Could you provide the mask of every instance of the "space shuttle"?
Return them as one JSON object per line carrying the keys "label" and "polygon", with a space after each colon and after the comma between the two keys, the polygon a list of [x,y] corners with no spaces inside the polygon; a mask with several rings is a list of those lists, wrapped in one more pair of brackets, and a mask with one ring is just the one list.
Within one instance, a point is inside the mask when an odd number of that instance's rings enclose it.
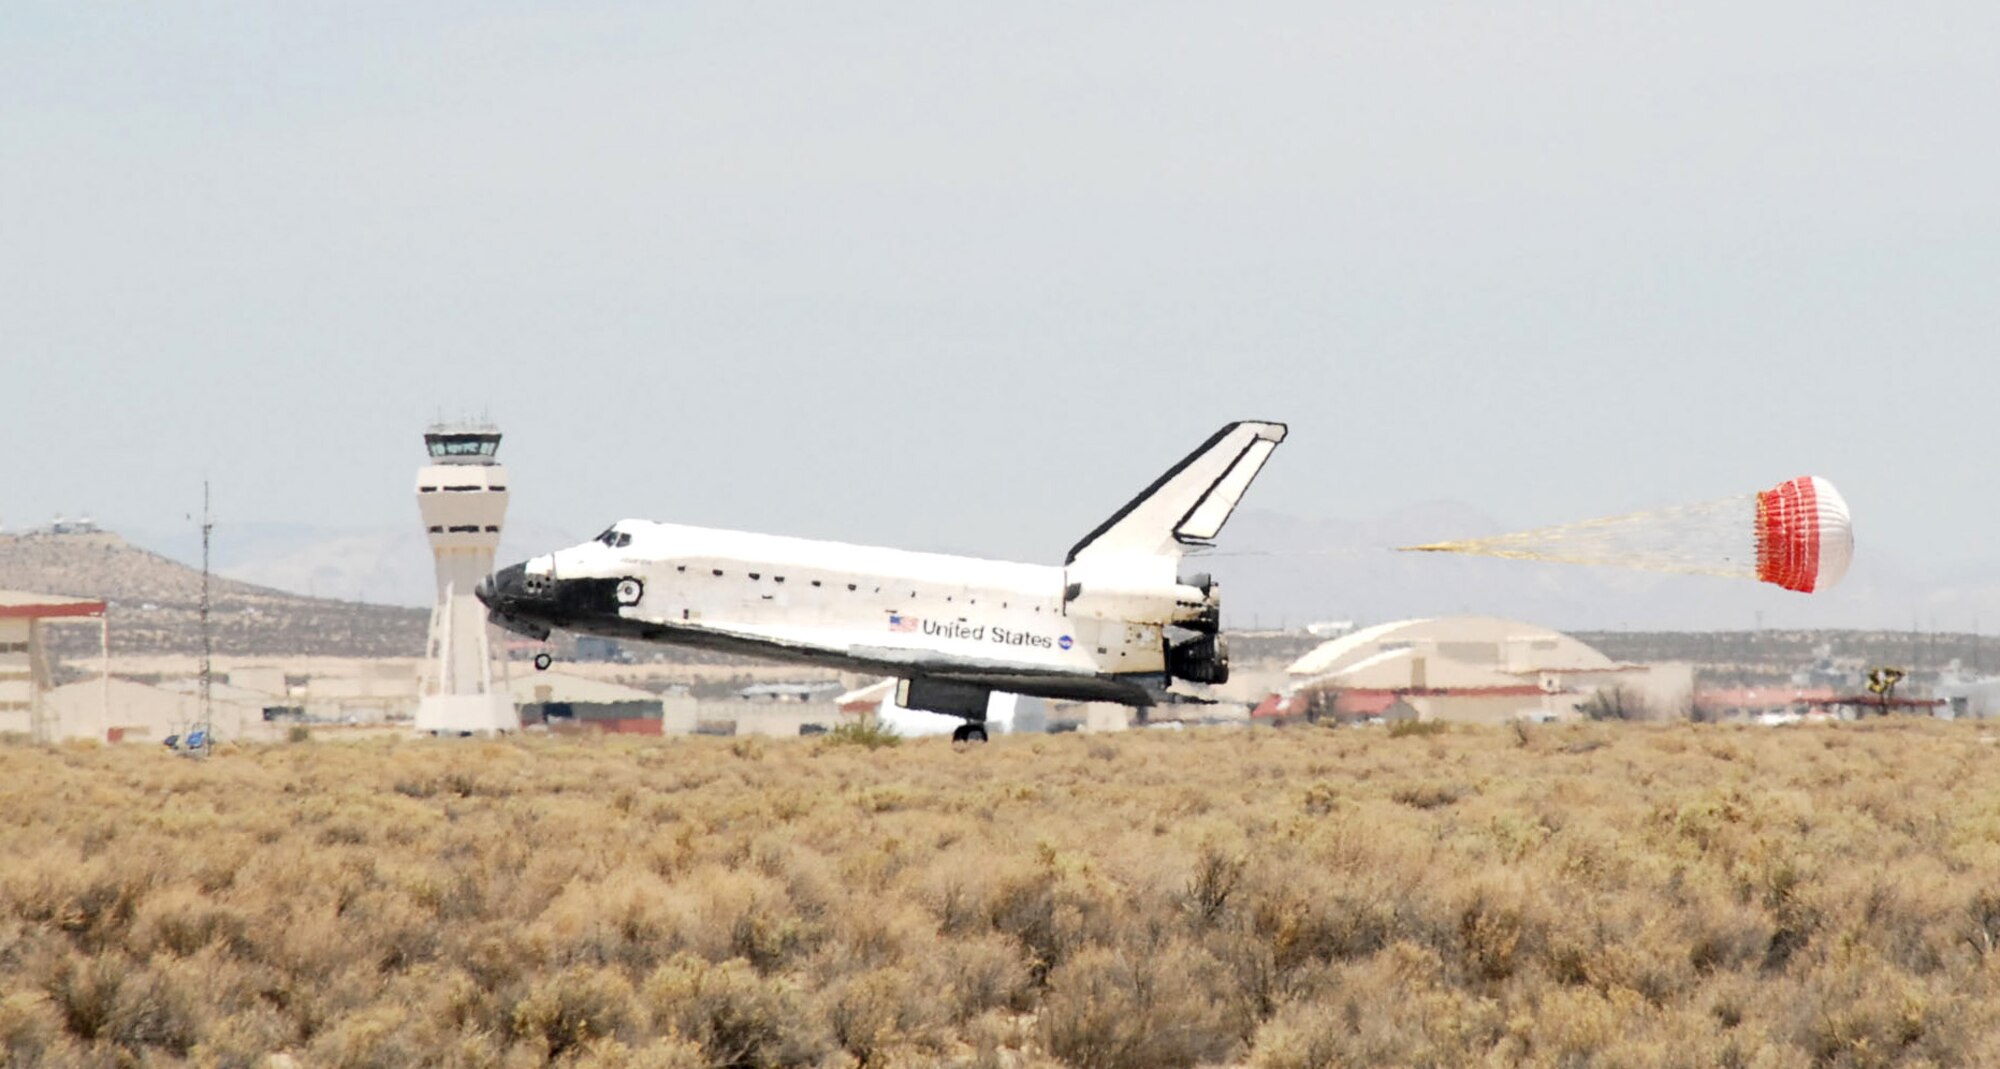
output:
{"label": "space shuttle", "polygon": [[1027,564],[627,519],[619,521],[590,541],[503,568],[478,585],[477,594],[497,626],[542,640],[555,630],[694,648],[897,678],[898,704],[961,718],[954,740],[985,741],[985,714],[994,692],[1062,700],[1114,702],[1145,710],[1160,704],[1204,701],[1203,689],[1228,680],[1228,653],[1220,627],[1221,587],[1210,575],[1183,570],[1185,552],[1211,545],[1287,431],[1282,423],[1246,421],[1226,425],[1073,546],[1061,565]]}

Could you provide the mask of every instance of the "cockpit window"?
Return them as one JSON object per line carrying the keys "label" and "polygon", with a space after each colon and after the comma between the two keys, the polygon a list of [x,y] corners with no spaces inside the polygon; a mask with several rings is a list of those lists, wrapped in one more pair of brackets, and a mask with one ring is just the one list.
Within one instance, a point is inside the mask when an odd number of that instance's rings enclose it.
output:
{"label": "cockpit window", "polygon": [[593,540],[611,548],[622,548],[631,545],[632,537],[630,533],[619,531],[615,526],[608,528]]}

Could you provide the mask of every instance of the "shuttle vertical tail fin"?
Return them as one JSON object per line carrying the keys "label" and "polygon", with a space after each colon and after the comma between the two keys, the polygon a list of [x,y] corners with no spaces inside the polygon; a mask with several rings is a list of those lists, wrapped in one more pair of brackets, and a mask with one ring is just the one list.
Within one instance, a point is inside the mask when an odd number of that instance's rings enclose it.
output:
{"label": "shuttle vertical tail fin", "polygon": [[1185,547],[1211,544],[1268,458],[1288,432],[1284,423],[1246,421],[1228,424],[1073,547],[1065,561],[1067,565],[1095,556],[1130,555],[1179,555]]}

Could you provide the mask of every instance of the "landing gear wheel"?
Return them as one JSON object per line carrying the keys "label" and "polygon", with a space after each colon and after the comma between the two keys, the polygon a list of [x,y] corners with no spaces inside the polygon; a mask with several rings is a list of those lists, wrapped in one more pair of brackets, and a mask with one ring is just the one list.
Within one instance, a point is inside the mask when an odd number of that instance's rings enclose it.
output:
{"label": "landing gear wheel", "polygon": [[546,652],[535,654],[533,661],[534,666],[537,671],[545,671],[549,669],[553,662],[552,656]]}
{"label": "landing gear wheel", "polygon": [[642,582],[635,578],[625,578],[618,583],[615,589],[615,599],[622,606],[632,606],[637,604],[643,596],[644,587]]}
{"label": "landing gear wheel", "polygon": [[953,743],[966,743],[970,742],[983,743],[989,740],[983,724],[967,723],[955,728],[952,735]]}

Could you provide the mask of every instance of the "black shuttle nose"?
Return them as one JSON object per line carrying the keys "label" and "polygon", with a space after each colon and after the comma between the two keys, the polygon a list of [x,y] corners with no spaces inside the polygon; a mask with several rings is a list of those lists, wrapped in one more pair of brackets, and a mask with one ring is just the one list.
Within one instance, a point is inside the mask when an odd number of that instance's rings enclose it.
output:
{"label": "black shuttle nose", "polygon": [[480,582],[473,593],[487,607],[489,621],[502,628],[538,639],[546,639],[550,632],[550,605],[545,594],[528,590],[524,563],[503,568]]}
{"label": "black shuttle nose", "polygon": [[525,563],[518,563],[502,569],[482,580],[475,589],[475,595],[489,610],[503,608],[508,601],[518,599],[524,592]]}

